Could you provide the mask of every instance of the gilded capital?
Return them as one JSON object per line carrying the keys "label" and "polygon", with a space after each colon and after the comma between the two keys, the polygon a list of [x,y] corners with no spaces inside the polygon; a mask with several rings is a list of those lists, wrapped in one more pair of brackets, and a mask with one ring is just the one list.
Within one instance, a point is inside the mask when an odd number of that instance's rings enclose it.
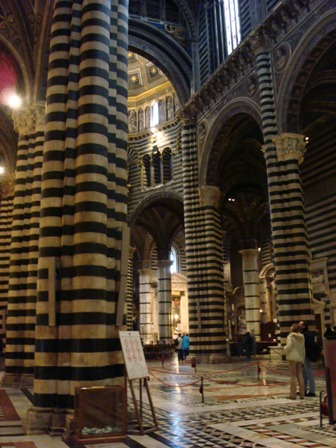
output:
{"label": "gilded capital", "polygon": [[277,153],[277,157],[278,161],[297,160],[300,165],[304,159],[304,155],[306,148],[307,142],[304,135],[291,133],[284,133],[272,139],[275,145]]}
{"label": "gilded capital", "polygon": [[220,187],[206,185],[201,187],[200,187],[199,191],[200,197],[200,202],[201,206],[205,207],[206,206],[212,206],[216,208],[219,208],[222,195],[222,194],[219,188]]}

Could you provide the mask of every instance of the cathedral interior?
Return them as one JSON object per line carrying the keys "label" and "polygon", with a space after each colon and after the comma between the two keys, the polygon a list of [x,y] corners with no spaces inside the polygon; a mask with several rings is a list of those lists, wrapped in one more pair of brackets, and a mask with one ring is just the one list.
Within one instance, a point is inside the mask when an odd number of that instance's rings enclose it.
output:
{"label": "cathedral interior", "polygon": [[292,323],[302,320],[321,334],[336,323],[336,159],[334,152],[336,141],[336,4],[327,0],[0,0],[0,332],[4,359],[2,383],[6,387],[31,387],[35,402],[27,418],[27,427],[38,430],[67,426],[67,415],[74,407],[77,387],[124,384],[125,365],[118,332],[138,331],[145,351],[158,346],[170,349],[177,334],[190,334],[191,354],[200,363],[216,364],[230,359],[240,338],[250,331],[260,349],[283,345]]}

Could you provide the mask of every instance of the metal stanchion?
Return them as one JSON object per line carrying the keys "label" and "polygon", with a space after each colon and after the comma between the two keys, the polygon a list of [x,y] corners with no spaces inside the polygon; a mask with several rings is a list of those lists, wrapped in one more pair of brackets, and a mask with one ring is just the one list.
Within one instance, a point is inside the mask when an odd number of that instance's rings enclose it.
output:
{"label": "metal stanchion", "polygon": [[203,377],[201,377],[201,383],[200,388],[199,390],[202,395],[202,403],[204,403],[204,390],[203,381]]}

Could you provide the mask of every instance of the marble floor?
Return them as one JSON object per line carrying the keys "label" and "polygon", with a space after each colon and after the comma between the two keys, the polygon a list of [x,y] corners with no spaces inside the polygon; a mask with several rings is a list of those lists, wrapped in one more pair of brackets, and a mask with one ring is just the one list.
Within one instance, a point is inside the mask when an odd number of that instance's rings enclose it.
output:
{"label": "marble floor", "polygon": [[[269,354],[247,360],[243,358],[233,358],[231,363],[192,366],[189,359],[180,364],[175,357],[163,364],[159,361],[149,361],[148,366],[150,374],[149,395],[152,400],[154,411],[150,406],[146,389],[142,388],[141,401],[137,403],[141,413],[141,421],[144,428],[149,429],[143,435],[133,430],[130,421],[124,442],[95,443],[93,439],[90,444],[77,443],[76,447],[105,448],[111,447],[152,448],[211,448],[221,447],[286,448],[294,447],[315,448],[336,448],[336,425],[331,425],[325,415],[320,422],[320,392],[324,393],[326,386],[323,366],[316,366],[314,371],[316,382],[316,397],[307,397],[303,400],[289,400],[289,374],[287,364],[279,359],[270,359]],[[32,405],[31,391],[24,389],[5,388],[0,386],[10,400],[19,416],[16,420],[0,413],[0,448],[64,448],[68,446],[60,436],[26,434],[24,430],[24,421],[27,411]],[[128,419],[133,413],[133,400],[129,389],[128,406]],[[139,382],[134,379],[133,384],[136,397],[140,398],[138,387]],[[158,427],[153,431],[155,419]]]}

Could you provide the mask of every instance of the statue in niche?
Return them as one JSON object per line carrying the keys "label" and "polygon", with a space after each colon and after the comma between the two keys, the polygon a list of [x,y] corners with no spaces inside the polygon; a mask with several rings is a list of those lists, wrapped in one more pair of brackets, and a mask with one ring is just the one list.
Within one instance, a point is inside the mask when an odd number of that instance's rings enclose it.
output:
{"label": "statue in niche", "polygon": [[204,122],[200,124],[199,129],[198,131],[200,140],[204,140],[206,133],[206,125]]}
{"label": "statue in niche", "polygon": [[131,110],[130,112],[129,119],[129,131],[130,133],[134,133],[137,132],[137,121],[136,112],[135,110]]}
{"label": "statue in niche", "polygon": [[278,71],[280,71],[286,66],[288,59],[288,51],[286,47],[281,47],[275,50],[274,56],[275,66]]}
{"label": "statue in niche", "polygon": [[150,108],[148,105],[145,110],[145,127],[146,129],[150,128]]}
{"label": "statue in niche", "polygon": [[139,131],[140,131],[144,130],[144,114],[143,109],[139,109],[138,115],[139,127]]}
{"label": "statue in niche", "polygon": [[165,106],[165,101],[164,99],[160,99],[159,102],[159,123],[162,123],[166,121]]}
{"label": "statue in niche", "polygon": [[248,91],[250,96],[252,96],[256,93],[257,87],[257,82],[256,78],[252,76],[252,77],[249,78],[247,82],[248,84]]}
{"label": "statue in niche", "polygon": [[173,104],[173,100],[171,96],[170,96],[168,97],[167,98],[167,119],[169,120],[173,118],[174,116]]}

